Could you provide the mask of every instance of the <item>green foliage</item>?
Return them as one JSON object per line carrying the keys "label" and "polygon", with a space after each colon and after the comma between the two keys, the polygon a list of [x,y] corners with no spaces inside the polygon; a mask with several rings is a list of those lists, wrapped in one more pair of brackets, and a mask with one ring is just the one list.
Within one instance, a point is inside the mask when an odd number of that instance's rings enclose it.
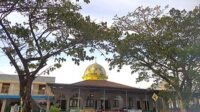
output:
{"label": "green foliage", "polygon": [[48,111],[51,112],[60,112],[60,109],[59,108],[55,106],[51,106],[50,110]]}
{"label": "green foliage", "polygon": [[11,108],[11,106],[6,106],[5,108],[5,112],[10,112]]}
{"label": "green foliage", "polygon": [[192,96],[192,92],[196,91],[197,84],[199,84],[200,68],[199,63],[200,65],[200,32],[199,28],[200,23],[199,19],[200,15],[200,9],[196,8],[192,11],[188,12],[184,10],[180,11],[173,8],[166,14],[163,13],[165,9],[161,9],[160,7],[151,8],[147,7],[146,8],[140,7],[133,12],[128,13],[126,16],[120,17],[115,18],[114,26],[122,32],[124,32],[123,35],[116,40],[114,42],[116,46],[114,50],[116,52],[113,59],[111,59],[111,69],[117,65],[120,70],[123,65],[131,65],[132,73],[138,72],[139,74],[137,81],[148,80],[152,78],[157,82],[164,81],[168,83],[176,92],[179,98],[183,97],[187,104]]}

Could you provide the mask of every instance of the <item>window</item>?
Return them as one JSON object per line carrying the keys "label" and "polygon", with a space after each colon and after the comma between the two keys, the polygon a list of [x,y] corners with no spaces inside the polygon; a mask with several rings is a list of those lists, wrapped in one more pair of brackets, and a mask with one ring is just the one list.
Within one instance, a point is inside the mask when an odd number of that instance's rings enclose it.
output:
{"label": "window", "polygon": [[129,99],[129,107],[133,107],[133,100],[130,96]]}
{"label": "window", "polygon": [[78,107],[80,105],[80,101],[78,95],[78,93],[75,93],[75,95],[74,93],[70,99],[69,106],[72,107]]}
{"label": "window", "polygon": [[143,101],[143,102],[145,106],[145,110],[149,110],[149,101]]}
{"label": "window", "polygon": [[87,107],[94,107],[95,102],[93,97],[95,96],[92,94],[91,94],[87,97],[86,106]]}
{"label": "window", "polygon": [[137,109],[141,109],[140,101],[137,101]]}
{"label": "window", "polygon": [[87,99],[86,103],[86,107],[94,107],[94,100],[92,99]]}
{"label": "window", "polygon": [[46,86],[47,85],[39,85],[38,92],[38,94],[45,94]]}
{"label": "window", "polygon": [[3,83],[2,86],[1,93],[8,93],[9,91],[10,83]]}
{"label": "window", "polygon": [[119,100],[115,100],[117,99],[113,100],[113,107],[119,107]]}
{"label": "window", "polygon": [[60,104],[61,102],[60,107],[62,111],[66,110],[66,100],[62,100],[61,99]]}
{"label": "window", "polygon": [[78,107],[80,103],[81,102],[77,99],[72,98],[71,97],[69,106],[72,107]]}

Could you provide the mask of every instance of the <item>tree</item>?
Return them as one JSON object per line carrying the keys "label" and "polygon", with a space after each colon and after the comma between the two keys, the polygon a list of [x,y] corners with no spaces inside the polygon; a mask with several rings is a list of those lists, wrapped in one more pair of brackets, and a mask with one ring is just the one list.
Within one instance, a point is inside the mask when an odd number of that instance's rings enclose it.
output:
{"label": "tree", "polygon": [[[15,68],[17,73],[19,77],[20,87],[20,94],[22,101],[22,111],[27,112],[32,109],[30,105],[31,101],[31,85],[34,79],[40,75],[45,73],[49,74],[48,73],[57,68],[61,67],[61,63],[65,61],[67,57],[71,57],[75,64],[79,64],[80,61],[89,60],[93,59],[93,56],[88,56],[86,52],[88,51],[87,46],[92,53],[96,49],[105,48],[105,41],[108,40],[107,37],[111,37],[116,34],[115,30],[107,28],[106,23],[97,24],[91,21],[89,16],[84,17],[78,12],[81,8],[80,6],[67,0],[5,0],[1,0],[0,5],[0,46],[1,50],[7,57],[10,61],[10,64]],[[46,67],[48,62],[54,59],[54,65],[49,67],[43,71],[40,71]],[[22,20],[15,23],[9,19],[12,18],[19,18]],[[88,0],[83,0],[88,3]]]}
{"label": "tree", "polygon": [[156,81],[164,81],[175,90],[177,96],[180,101],[181,112],[185,112],[189,105],[189,101],[190,101],[192,97],[192,93],[197,89],[195,88],[200,81],[200,65],[200,20],[199,22],[200,14],[200,9],[198,6],[193,10],[188,12],[184,10],[180,11],[173,8],[167,13],[165,14],[167,6],[163,10],[158,6],[154,8],[145,7],[147,8],[139,7],[133,12],[128,13],[126,16],[120,17],[116,17],[113,25],[123,33],[118,39],[114,41],[115,45],[114,49],[115,53],[113,59],[110,60],[111,69],[117,65],[120,70],[123,65],[131,65],[132,72],[135,73],[135,72],[139,73],[138,81],[145,80],[149,80],[149,78],[153,78]]}

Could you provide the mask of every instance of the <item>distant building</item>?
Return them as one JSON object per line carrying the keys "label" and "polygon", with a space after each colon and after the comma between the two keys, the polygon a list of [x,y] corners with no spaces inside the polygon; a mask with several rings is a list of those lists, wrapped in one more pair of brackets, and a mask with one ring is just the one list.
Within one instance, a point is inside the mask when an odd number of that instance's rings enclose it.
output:
{"label": "distant building", "polygon": [[[0,108],[1,112],[3,112],[7,109],[5,108],[9,108],[14,105],[17,104],[19,105],[20,104],[19,87],[19,80],[17,75],[0,74]],[[44,107],[46,107],[45,109],[46,111],[46,108],[49,108],[50,104],[48,101],[49,99],[53,97],[53,93],[52,95],[50,88],[47,85],[47,83],[55,83],[55,77],[39,77],[33,82],[32,89],[32,97],[36,103],[35,102],[35,107],[45,105]]]}

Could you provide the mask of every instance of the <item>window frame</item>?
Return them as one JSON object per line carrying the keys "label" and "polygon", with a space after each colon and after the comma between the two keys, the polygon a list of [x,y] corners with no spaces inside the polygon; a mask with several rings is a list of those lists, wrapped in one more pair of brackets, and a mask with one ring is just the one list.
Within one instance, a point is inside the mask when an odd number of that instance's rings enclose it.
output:
{"label": "window frame", "polygon": [[[46,85],[42,84],[41,83],[38,87],[38,94],[40,95],[44,95],[46,91],[46,87],[47,89]],[[43,90],[43,88],[44,88],[44,89]]]}
{"label": "window frame", "polygon": [[118,99],[114,99],[113,102],[113,106],[114,108],[119,107],[119,100]]}
{"label": "window frame", "polygon": [[9,91],[11,84],[9,83],[2,83],[1,92],[1,93],[6,94],[10,93],[9,92]]}

